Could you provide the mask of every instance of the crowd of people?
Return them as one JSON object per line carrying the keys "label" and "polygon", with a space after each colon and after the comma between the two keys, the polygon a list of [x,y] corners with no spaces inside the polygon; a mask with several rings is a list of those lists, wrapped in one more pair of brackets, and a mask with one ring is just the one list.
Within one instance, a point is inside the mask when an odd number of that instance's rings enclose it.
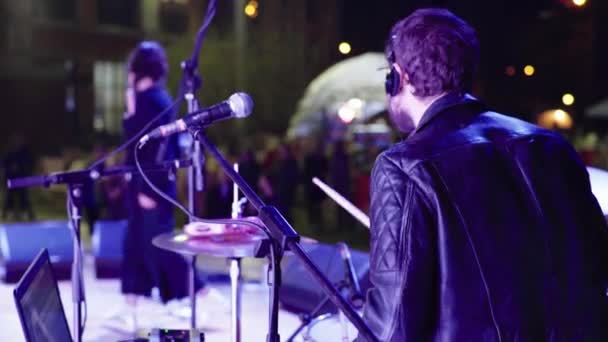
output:
{"label": "crowd of people", "polygon": [[[369,174],[374,158],[371,152],[354,152],[348,150],[343,140],[325,144],[320,140],[315,146],[307,149],[296,143],[280,145],[276,148],[256,154],[251,150],[247,150],[233,160],[239,164],[240,173],[264,201],[277,207],[288,220],[293,219],[294,207],[299,206],[306,210],[307,221],[311,227],[322,231],[323,203],[326,196],[312,181],[313,177],[319,178],[351,201],[365,212],[369,204],[368,192]],[[228,217],[230,213],[230,203],[232,199],[232,182],[214,165],[207,169],[206,207],[203,204],[203,213],[210,218]],[[341,209],[336,211],[335,221],[338,228],[348,225],[349,215]],[[250,209],[249,214],[254,214]]]}
{"label": "crowd of people", "polygon": [[[349,214],[335,205],[323,205],[332,201],[312,182],[313,177],[317,177],[347,198],[360,209],[366,212],[369,206],[369,179],[372,165],[380,149],[373,147],[357,147],[344,141],[326,142],[321,139],[310,147],[297,142],[279,144],[275,147],[260,151],[246,149],[239,153],[227,153],[228,160],[239,164],[239,173],[258,195],[268,204],[275,205],[291,223],[294,219],[294,211],[299,210],[307,219],[303,222],[298,222],[319,233],[329,230],[342,230],[354,221]],[[121,176],[104,177],[87,188],[85,207],[85,213],[89,226],[93,227],[95,219],[116,220],[127,218],[128,212],[124,203],[127,192],[125,177]],[[233,183],[214,160],[207,156],[205,164],[203,191],[196,194],[197,215],[208,218],[230,218],[233,198]],[[187,203],[188,184],[185,171],[180,171],[178,178],[178,198],[183,204]],[[103,155],[108,150],[98,146],[94,153],[95,157]],[[247,205],[245,215],[256,215],[255,209]]]}

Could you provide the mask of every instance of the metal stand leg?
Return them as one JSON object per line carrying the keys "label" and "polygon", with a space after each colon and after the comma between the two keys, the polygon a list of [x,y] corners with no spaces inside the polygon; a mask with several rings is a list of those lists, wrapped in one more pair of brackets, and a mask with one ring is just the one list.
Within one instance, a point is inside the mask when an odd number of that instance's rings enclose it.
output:
{"label": "metal stand leg", "polygon": [[196,329],[197,324],[196,321],[196,263],[196,256],[192,256],[191,262],[191,266],[189,272],[189,287],[191,306],[191,318],[190,327],[192,330]]}
{"label": "metal stand leg", "polygon": [[82,305],[85,301],[82,273],[83,264],[80,236],[80,210],[82,198],[82,189],[80,185],[71,184],[68,188],[68,194],[70,201],[70,223],[74,231],[73,242],[73,251],[74,257],[72,265],[71,279],[72,285],[73,317],[73,338],[74,342],[78,342],[82,341],[82,336],[84,327],[82,321]]}
{"label": "metal stand leg", "polygon": [[241,279],[240,258],[230,258],[230,268],[231,290],[231,318],[232,340],[234,342],[240,342],[241,338],[240,324],[241,322],[240,317],[241,319]]}

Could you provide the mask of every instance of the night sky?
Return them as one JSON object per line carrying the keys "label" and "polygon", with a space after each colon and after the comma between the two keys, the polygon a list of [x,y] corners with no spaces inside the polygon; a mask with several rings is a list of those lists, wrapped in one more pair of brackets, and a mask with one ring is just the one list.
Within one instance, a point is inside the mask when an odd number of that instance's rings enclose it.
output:
{"label": "night sky", "polygon": [[[532,114],[545,108],[560,106],[562,93],[573,92],[577,97],[576,105],[572,109],[574,116],[581,116],[585,106],[595,102],[607,94],[600,87],[603,77],[599,70],[603,70],[602,65],[598,32],[600,26],[592,24],[594,19],[603,17],[596,12],[600,6],[588,1],[581,9],[574,6],[570,0],[542,0],[538,1],[508,0],[479,1],[469,0],[412,0],[408,1],[388,0],[377,2],[358,0],[343,1],[343,39],[352,43],[354,55],[365,51],[383,51],[384,42],[392,25],[416,9],[422,7],[446,7],[470,23],[478,32],[481,50],[481,65],[478,74],[478,89],[483,98],[499,109],[527,119],[532,119]],[[533,64],[537,71],[534,77],[525,77],[521,71],[526,64]],[[518,73],[512,77],[507,77],[504,70],[509,66],[515,67]]]}

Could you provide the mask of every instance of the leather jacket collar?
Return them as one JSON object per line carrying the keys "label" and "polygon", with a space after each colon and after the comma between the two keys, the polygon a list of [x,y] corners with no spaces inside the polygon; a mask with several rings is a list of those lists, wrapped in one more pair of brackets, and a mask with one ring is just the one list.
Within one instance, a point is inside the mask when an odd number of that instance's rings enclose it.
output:
{"label": "leather jacket collar", "polygon": [[416,134],[428,126],[430,122],[448,109],[456,106],[474,104],[481,106],[483,106],[478,99],[467,93],[464,93],[453,91],[438,99],[429,106],[423,115],[419,124],[408,136],[408,138]]}

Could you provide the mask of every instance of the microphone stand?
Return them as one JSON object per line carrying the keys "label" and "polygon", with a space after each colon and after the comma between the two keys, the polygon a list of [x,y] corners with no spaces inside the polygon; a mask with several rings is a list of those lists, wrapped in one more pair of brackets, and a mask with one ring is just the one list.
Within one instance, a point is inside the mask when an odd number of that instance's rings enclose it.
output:
{"label": "microphone stand", "polygon": [[[202,86],[202,81],[200,77],[197,73],[197,65],[198,51],[195,51],[192,57],[181,62],[182,74],[182,82],[181,87],[185,90],[184,94],[187,104],[187,115],[191,114],[198,110],[199,105],[194,93]],[[202,170],[204,161],[201,157],[202,153],[200,147],[200,143],[194,139],[191,149],[191,155],[193,162],[188,171],[188,195],[189,211],[196,216],[195,193],[203,190]],[[197,37],[197,41],[201,38]]]}
{"label": "microphone stand", "polygon": [[[181,63],[182,73],[181,85],[180,97],[183,93],[187,102],[188,114],[195,112],[198,108],[198,103],[195,96],[196,91],[202,87],[202,79],[197,73],[199,55],[205,35],[216,12],[216,0],[211,0],[207,5],[207,9],[203,23],[197,32],[192,55]],[[201,150],[199,142],[195,138],[193,147],[192,156],[193,162],[192,166],[188,171],[188,195],[189,209],[190,213],[196,216],[195,193],[203,191],[204,154]],[[196,255],[189,260],[190,264],[188,279],[191,307],[190,328],[193,333],[196,329]],[[190,223],[194,219],[190,216]]]}
{"label": "microphone stand", "polygon": [[[199,140],[246,197],[259,213],[259,217],[267,228],[271,238],[268,246],[262,244],[258,246],[258,254],[269,252],[271,259],[269,270],[270,297],[269,328],[266,342],[280,342],[280,337],[278,333],[278,307],[279,289],[281,282],[281,275],[280,264],[284,251],[291,251],[300,261],[321,287],[329,298],[348,318],[358,330],[360,335],[368,341],[379,341],[362,319],[328,279],[308,257],[299,243],[300,236],[286,220],[275,207],[266,205],[241,176],[233,170],[230,164],[222,155],[214,144],[210,141],[201,128],[193,128],[191,131],[195,140]],[[261,251],[266,247],[268,251]]]}
{"label": "microphone stand", "polygon": [[[184,60],[181,64],[182,72],[182,89],[185,89],[184,97],[187,103],[187,115],[194,113],[199,107],[198,102],[195,96],[195,92],[201,87],[202,81],[197,72],[198,49],[201,47],[198,43],[202,38],[200,30],[197,36],[197,42],[192,58]],[[188,210],[195,216],[197,216],[196,205],[196,193],[203,191],[203,184],[204,154],[201,150],[199,141],[194,140],[190,149],[190,155],[193,161],[192,165],[188,169]],[[190,303],[191,310],[190,319],[190,326],[191,332],[196,330],[196,255],[188,258],[189,266],[188,278]],[[191,223],[193,219],[191,216],[189,220]]]}
{"label": "microphone stand", "polygon": [[[17,178],[7,180],[7,188],[11,189],[38,186],[48,187],[57,184],[66,184],[69,207],[69,218],[73,231],[73,259],[71,275],[72,299],[74,308],[73,313],[73,342],[81,342],[84,329],[84,325],[82,321],[82,308],[86,303],[82,270],[83,265],[80,235],[80,225],[81,211],[83,199],[83,187],[86,182],[95,181],[101,177],[125,173],[138,174],[137,168],[130,166],[119,166],[100,171],[87,169],[75,171],[51,173],[47,175]],[[142,168],[149,172],[167,171],[189,166],[191,161],[174,161],[156,165],[146,165]]]}

